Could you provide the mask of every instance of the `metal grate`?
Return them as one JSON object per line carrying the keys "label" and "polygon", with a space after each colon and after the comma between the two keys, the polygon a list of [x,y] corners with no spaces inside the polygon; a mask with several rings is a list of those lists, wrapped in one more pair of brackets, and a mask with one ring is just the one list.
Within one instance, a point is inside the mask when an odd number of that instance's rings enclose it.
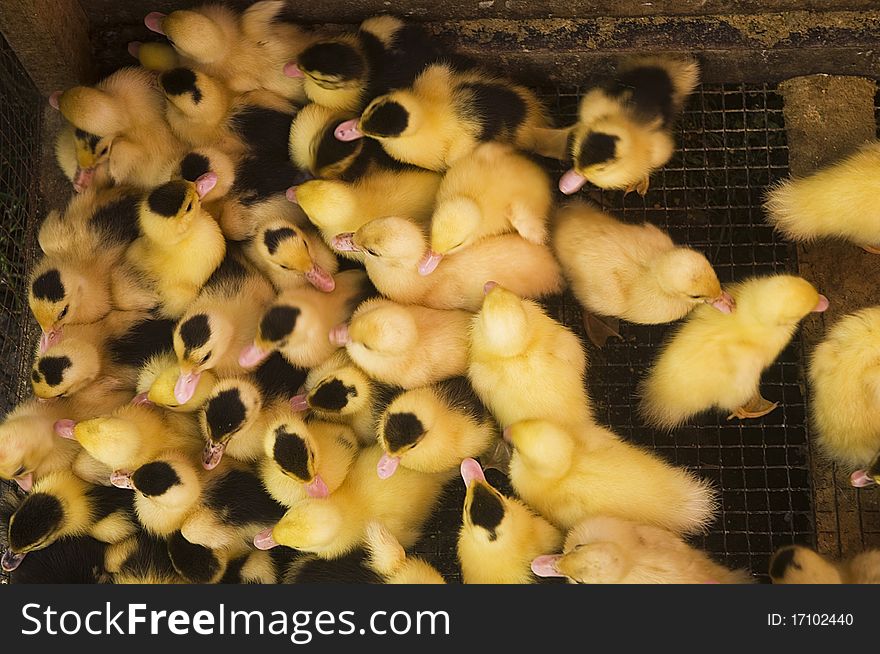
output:
{"label": "metal grate", "polygon": [[[5,414],[23,396],[27,377],[24,370],[29,367],[28,328],[29,320],[25,289],[28,269],[36,243],[36,219],[41,133],[42,98],[5,39],[0,35],[0,308],[0,413]],[[0,583],[5,583],[9,577],[0,571]],[[0,537],[0,548],[5,540],[4,532]]]}
{"label": "metal grate", "polygon": [[[588,385],[598,418],[626,440],[652,447],[658,454],[711,480],[720,491],[721,511],[707,534],[693,541],[730,567],[745,568],[765,579],[770,556],[777,547],[793,542],[814,544],[801,348],[797,338],[762,378],[763,396],[782,405],[762,420],[727,422],[724,416],[702,415],[670,435],[644,427],[636,414],[638,383],[648,369],[670,326],[641,326],[622,324],[623,341],[610,341],[602,351],[588,344],[589,363]],[[776,272],[796,272],[796,248],[781,240],[763,220],[761,205],[766,186],[787,174],[788,154],[782,111],[782,97],[769,85],[702,86],[690,100],[679,125],[679,149],[667,166],[651,177],[651,188],[644,199],[634,193],[583,191],[625,221],[648,221],[668,230],[674,240],[702,251],[710,259],[723,283]],[[460,578],[455,559],[456,534],[461,521],[462,484],[458,480],[416,549],[452,580]],[[541,96],[560,126],[575,121],[581,88],[541,89]],[[585,339],[578,302],[568,293],[544,302],[551,314]],[[563,166],[557,162],[548,162],[548,169],[557,180]]]}

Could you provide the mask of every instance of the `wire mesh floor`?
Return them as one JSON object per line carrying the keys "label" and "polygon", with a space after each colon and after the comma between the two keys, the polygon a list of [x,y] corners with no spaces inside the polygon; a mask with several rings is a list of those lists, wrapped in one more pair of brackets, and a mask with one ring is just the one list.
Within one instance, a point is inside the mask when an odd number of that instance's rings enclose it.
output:
{"label": "wire mesh floor", "polygon": [[[643,426],[636,415],[636,386],[651,364],[670,326],[621,325],[622,341],[611,341],[601,350],[587,344],[589,356],[588,387],[598,418],[626,440],[650,447],[669,460],[692,469],[719,488],[721,503],[719,516],[706,535],[693,541],[730,567],[745,568],[765,580],[771,553],[786,543],[814,543],[801,348],[797,338],[762,378],[762,393],[781,407],[761,420],[727,422],[724,416],[706,413],[669,435]],[[651,222],[668,230],[673,239],[703,252],[712,262],[723,284],[757,275],[797,271],[795,248],[781,240],[763,220],[761,205],[766,186],[787,174],[788,154],[782,111],[782,98],[771,86],[703,86],[690,100],[679,125],[678,150],[668,165],[651,177],[651,188],[645,198],[614,192],[581,192],[629,222]],[[451,485],[442,509],[434,517],[416,550],[434,563],[449,580],[460,578],[454,552],[464,492],[459,480]],[[541,95],[560,126],[574,123],[581,88],[541,89]],[[551,315],[576,331],[586,343],[579,306],[569,293],[544,302]],[[560,163],[546,162],[555,179],[563,172]]]}

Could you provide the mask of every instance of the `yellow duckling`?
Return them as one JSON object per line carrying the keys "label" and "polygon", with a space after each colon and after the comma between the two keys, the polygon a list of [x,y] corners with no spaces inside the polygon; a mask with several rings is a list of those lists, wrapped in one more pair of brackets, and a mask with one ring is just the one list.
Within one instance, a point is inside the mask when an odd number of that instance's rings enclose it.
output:
{"label": "yellow duckling", "polygon": [[384,578],[386,584],[445,584],[445,580],[435,568],[420,558],[407,556],[406,552],[391,532],[376,520],[367,524],[365,531],[365,541],[369,556],[369,566]]}
{"label": "yellow duckling", "polygon": [[769,573],[774,584],[880,584],[880,550],[867,550],[841,562],[833,562],[807,547],[796,545],[792,545],[779,549],[771,560]]}
{"label": "yellow duckling", "polygon": [[[257,230],[254,236],[245,246],[245,252],[251,261],[268,277],[279,292],[300,288],[309,284],[320,291],[329,293],[335,289],[334,276],[337,272],[339,266],[337,258],[315,231],[308,227],[304,228],[285,220],[276,220],[264,221]],[[297,208],[289,203],[290,207]]]}

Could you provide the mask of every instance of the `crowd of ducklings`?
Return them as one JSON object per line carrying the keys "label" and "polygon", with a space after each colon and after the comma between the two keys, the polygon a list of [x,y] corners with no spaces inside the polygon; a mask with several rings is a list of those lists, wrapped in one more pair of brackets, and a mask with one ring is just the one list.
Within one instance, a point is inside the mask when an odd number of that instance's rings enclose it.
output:
{"label": "crowd of ducklings", "polygon": [[[571,195],[585,185],[641,192],[674,152],[673,124],[700,75],[691,59],[648,57],[621,63],[616,77],[582,95],[576,125],[554,128],[534,92],[437,46],[421,28],[386,15],[367,20],[352,34],[309,32],[285,20],[285,2],[268,0],[239,13],[218,5],[145,17],[146,26],[168,41],[129,45],[142,66],[120,69],[96,85],[59,91],[49,99],[67,121],[57,141],[57,160],[76,191],[65,210],[48,214],[38,236],[43,255],[29,282],[29,305],[42,331],[32,370],[33,393],[0,424],[0,477],[16,481],[26,494],[5,497],[8,546],[1,563],[14,581],[164,583],[356,581],[390,583],[444,583],[432,565],[408,554],[452,478],[460,471],[466,490],[457,551],[465,583],[533,583],[546,576],[578,583],[747,583],[747,572],[727,569],[684,541],[712,523],[718,505],[712,485],[598,425],[585,389],[586,353],[577,335],[548,316],[536,300],[569,287],[582,305],[587,333],[597,346],[617,334],[616,320],[652,325],[688,318],[668,341],[641,385],[641,415],[648,424],[670,431],[700,412],[716,408],[736,419],[758,418],[776,408],[759,394],[759,380],[809,313],[825,311],[829,302],[807,280],[787,274],[753,278],[723,290],[708,259],[649,224],[627,224],[581,200],[555,207],[551,181],[533,154],[568,163],[558,189]],[[817,438],[829,456],[853,468],[857,487],[879,480],[880,307],[842,318],[815,352],[809,372]],[[874,143],[841,164],[771,189],[768,217],[789,238],[844,237],[872,250],[880,244],[870,176],[880,163],[880,146]],[[803,547],[779,551],[769,573],[782,583],[878,581],[878,553],[838,565]],[[507,470],[516,497],[505,496],[486,481],[483,465]]]}

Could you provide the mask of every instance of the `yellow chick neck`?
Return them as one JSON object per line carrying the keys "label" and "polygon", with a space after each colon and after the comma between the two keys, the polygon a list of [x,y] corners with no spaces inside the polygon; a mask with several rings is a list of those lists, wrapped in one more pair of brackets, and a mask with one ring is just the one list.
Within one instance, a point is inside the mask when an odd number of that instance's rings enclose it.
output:
{"label": "yellow chick neck", "polygon": [[431,249],[440,254],[449,254],[473,242],[473,235],[479,227],[482,221],[482,213],[478,205],[473,199],[463,196],[457,196],[444,202],[437,207],[432,218],[431,227]]}

